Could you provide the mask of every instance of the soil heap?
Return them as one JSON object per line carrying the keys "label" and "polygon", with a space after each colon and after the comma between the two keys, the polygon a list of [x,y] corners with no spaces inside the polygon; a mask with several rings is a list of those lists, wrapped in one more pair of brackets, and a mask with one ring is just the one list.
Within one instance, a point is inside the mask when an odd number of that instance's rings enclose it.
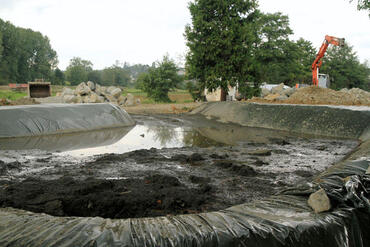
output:
{"label": "soil heap", "polygon": [[355,105],[370,106],[370,92],[368,92],[358,88],[344,89],[337,91],[331,89],[312,86],[297,89],[290,97],[283,99],[280,97],[271,97],[271,95],[268,95],[263,98],[259,98],[255,97],[247,101],[249,102],[266,103],[304,104],[327,105]]}

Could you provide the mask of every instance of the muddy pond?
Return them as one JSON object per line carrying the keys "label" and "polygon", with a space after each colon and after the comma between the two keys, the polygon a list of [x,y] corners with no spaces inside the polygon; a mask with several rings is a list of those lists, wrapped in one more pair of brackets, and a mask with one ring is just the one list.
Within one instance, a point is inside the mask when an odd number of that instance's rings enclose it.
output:
{"label": "muddy pond", "polygon": [[222,123],[199,116],[179,115],[134,115],[137,125],[133,127],[72,134],[10,139],[0,139],[0,207],[11,207],[58,216],[98,216],[108,218],[132,218],[194,213],[218,210],[273,195],[280,191],[301,183],[310,183],[313,177],[341,159],[358,145],[358,141],[333,139],[311,136],[300,136],[289,133]]}

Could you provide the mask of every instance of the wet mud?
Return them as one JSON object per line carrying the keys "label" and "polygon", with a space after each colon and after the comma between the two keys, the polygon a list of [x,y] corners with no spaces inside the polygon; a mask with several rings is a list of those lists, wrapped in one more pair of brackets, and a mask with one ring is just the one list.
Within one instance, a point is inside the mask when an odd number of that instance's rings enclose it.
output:
{"label": "wet mud", "polygon": [[[356,141],[297,136],[280,132],[247,128],[228,124],[220,124],[204,119],[186,116],[134,116],[139,125],[150,127],[150,131],[158,130],[157,135],[163,144],[162,148],[139,149],[122,153],[108,153],[79,157],[66,153],[47,150],[0,150],[0,207],[11,207],[58,216],[98,216],[106,218],[135,218],[194,213],[219,210],[235,205],[270,196],[299,183],[309,183],[316,174],[323,171],[332,164],[340,160],[357,145]],[[179,127],[182,134],[182,144],[168,147],[165,140],[172,141],[179,136]],[[139,132],[135,134],[139,140],[150,134]],[[171,128],[175,133],[170,133]]]}

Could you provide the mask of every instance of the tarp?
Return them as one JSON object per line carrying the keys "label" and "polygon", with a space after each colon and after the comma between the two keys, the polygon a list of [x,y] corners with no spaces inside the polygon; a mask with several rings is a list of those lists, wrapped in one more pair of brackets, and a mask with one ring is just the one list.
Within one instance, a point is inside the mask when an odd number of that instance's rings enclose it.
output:
{"label": "tarp", "polygon": [[5,137],[18,137],[42,135],[87,131],[108,128],[131,126],[135,123],[126,111],[119,107],[109,104],[104,103],[102,104],[52,104],[38,105],[16,106],[8,106],[0,107],[0,138]]}
{"label": "tarp", "polygon": [[[362,144],[347,158],[319,176],[311,184],[304,184],[280,193],[279,195],[249,203],[234,206],[217,212],[137,219],[105,219],[98,217],[55,217],[48,215],[28,212],[11,208],[0,209],[0,246],[172,246],[180,246],[189,247],[200,246],[213,247],[218,246],[277,247],[281,246],[350,247],[363,247],[370,246],[370,216],[368,203],[369,175],[364,175],[370,164],[369,140],[363,140]],[[334,206],[333,211],[317,214],[307,204],[308,195],[321,187],[326,191]],[[349,175],[350,179],[342,180]]]}

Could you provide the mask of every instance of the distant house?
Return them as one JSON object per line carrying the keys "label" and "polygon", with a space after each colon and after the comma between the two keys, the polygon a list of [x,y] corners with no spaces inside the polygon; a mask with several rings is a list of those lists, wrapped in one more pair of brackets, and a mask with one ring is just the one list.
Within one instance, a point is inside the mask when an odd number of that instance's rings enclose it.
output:
{"label": "distant house", "polygon": [[207,89],[205,89],[204,94],[208,102],[217,101],[235,101],[238,94],[237,86],[234,87],[228,86],[228,93],[226,93],[224,89],[219,88],[212,92]]}

